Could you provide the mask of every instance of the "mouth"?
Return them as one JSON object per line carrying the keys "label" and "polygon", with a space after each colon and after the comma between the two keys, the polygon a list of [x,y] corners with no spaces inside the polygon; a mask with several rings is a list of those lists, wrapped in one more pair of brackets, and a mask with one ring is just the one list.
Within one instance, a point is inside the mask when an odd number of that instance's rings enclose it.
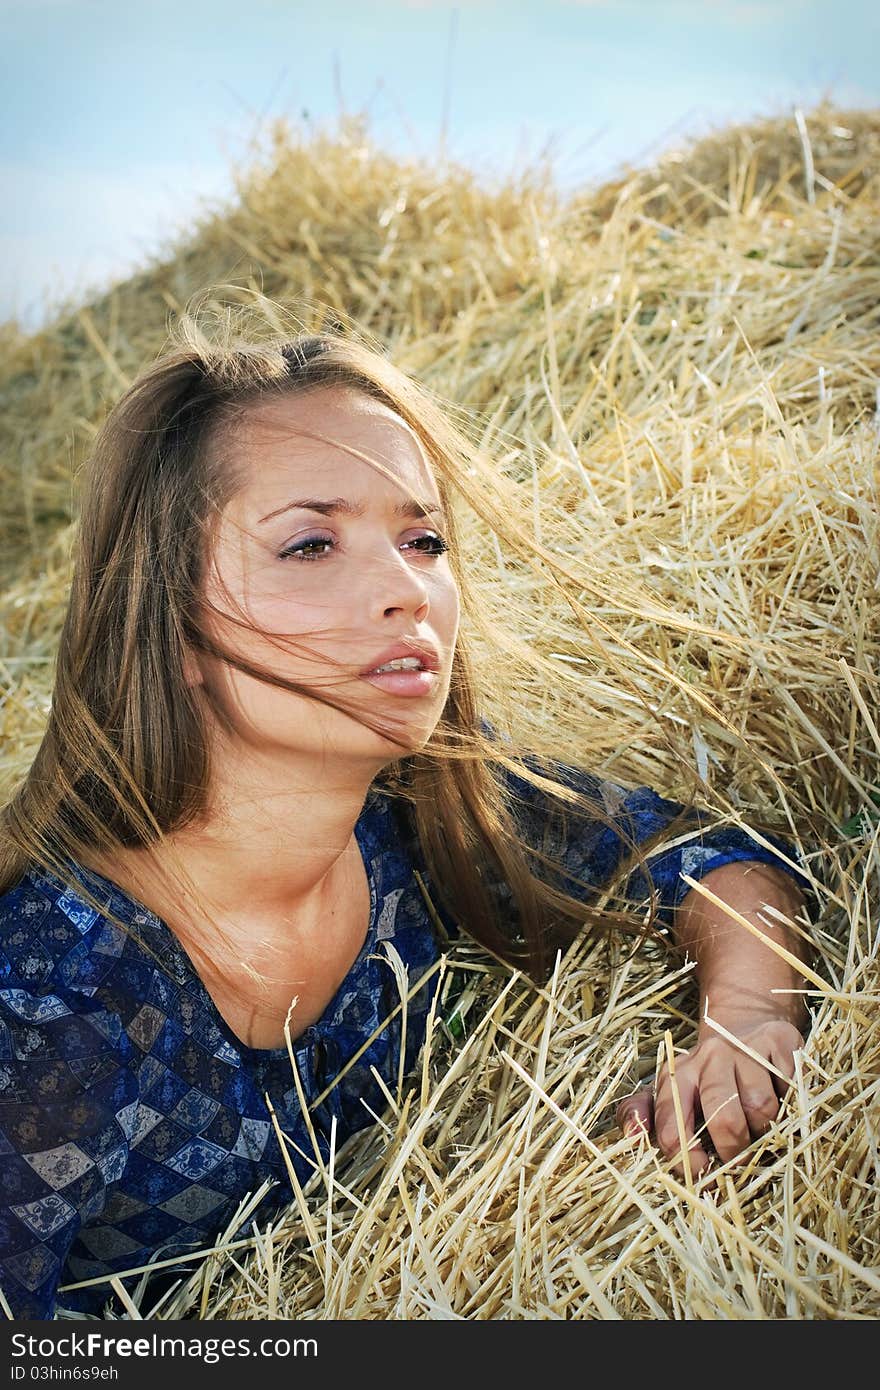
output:
{"label": "mouth", "polygon": [[428,669],[424,661],[418,657],[406,657],[395,659],[373,669],[366,674],[371,675],[377,675],[393,671],[418,671]]}
{"label": "mouth", "polygon": [[361,678],[389,693],[405,697],[423,696],[432,693],[436,688],[439,677],[439,658],[433,650],[425,647],[414,650],[412,644],[407,644],[410,650],[402,652],[399,645],[397,651],[382,653],[375,664],[361,673]]}

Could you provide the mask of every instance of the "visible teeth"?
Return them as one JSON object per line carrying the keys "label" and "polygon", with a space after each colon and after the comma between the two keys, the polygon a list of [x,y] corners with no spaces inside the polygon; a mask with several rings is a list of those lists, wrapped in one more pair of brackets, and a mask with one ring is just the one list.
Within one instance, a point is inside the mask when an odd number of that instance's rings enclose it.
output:
{"label": "visible teeth", "polygon": [[404,670],[411,670],[422,669],[422,663],[421,659],[414,657],[406,657],[393,660],[375,669],[374,674],[387,671]]}

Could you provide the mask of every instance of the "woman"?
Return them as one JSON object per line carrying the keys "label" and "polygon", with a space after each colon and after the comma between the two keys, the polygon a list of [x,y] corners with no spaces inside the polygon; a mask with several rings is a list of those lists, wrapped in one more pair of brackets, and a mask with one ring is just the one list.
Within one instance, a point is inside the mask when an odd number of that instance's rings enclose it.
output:
{"label": "woman", "polygon": [[[700,1171],[709,1160],[702,1122],[722,1159],[733,1157],[772,1122],[806,1022],[799,989],[800,932],[788,926],[805,908],[788,847],[730,829],[702,830],[700,816],[643,788],[627,789],[518,749],[482,705],[465,630],[480,622],[456,528],[462,498],[526,559],[563,569],[517,530],[464,438],[423,390],[363,341],[338,333],[273,342],[212,343],[185,317],[177,342],[137,379],[111,412],[96,443],[84,495],[77,560],[46,735],[24,784],[4,811],[0,881],[0,1145],[0,1286],[15,1317],[50,1317],[58,1306],[101,1315],[111,1275],[211,1247],[247,1193],[274,1179],[259,1219],[288,1196],[286,1158],[304,1181],[324,1157],[384,1107],[374,1068],[393,1089],[422,1046],[445,934],[463,930],[537,980],[583,925],[603,928],[665,925],[697,963],[701,1001],[739,1046],[704,1023],[696,1048],[675,1067],[688,1151],[682,1155],[669,1075],[620,1104],[626,1129],[653,1128],[663,1153]],[[725,902],[786,953],[780,954],[725,913]]]}

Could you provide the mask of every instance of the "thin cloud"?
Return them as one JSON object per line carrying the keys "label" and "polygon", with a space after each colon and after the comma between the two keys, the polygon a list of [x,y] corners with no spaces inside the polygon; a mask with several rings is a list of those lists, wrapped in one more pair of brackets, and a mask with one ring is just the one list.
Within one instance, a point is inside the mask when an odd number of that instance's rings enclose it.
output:
{"label": "thin cloud", "polygon": [[[60,299],[105,286],[129,275],[168,253],[179,238],[188,236],[199,216],[233,196],[228,169],[203,165],[197,172],[186,162],[158,162],[136,165],[119,172],[97,172],[86,167],[42,168],[8,161],[0,163],[0,197],[17,211],[0,236],[0,320],[15,317],[29,330],[37,327]],[[59,239],[57,229],[63,225],[64,235]]]}
{"label": "thin cloud", "polygon": [[[792,14],[809,7],[815,0],[665,0],[664,13],[667,18],[672,13],[694,13],[721,21],[728,20],[748,22],[779,17],[786,13]],[[656,5],[650,0],[558,0],[564,7],[586,9],[603,10],[612,13],[625,9],[643,11],[647,15],[656,11]]]}
{"label": "thin cloud", "polygon": [[450,4],[448,0],[396,0],[402,9],[418,11],[441,10],[451,13],[455,11],[492,8],[498,6],[500,0],[461,0],[456,4]]}

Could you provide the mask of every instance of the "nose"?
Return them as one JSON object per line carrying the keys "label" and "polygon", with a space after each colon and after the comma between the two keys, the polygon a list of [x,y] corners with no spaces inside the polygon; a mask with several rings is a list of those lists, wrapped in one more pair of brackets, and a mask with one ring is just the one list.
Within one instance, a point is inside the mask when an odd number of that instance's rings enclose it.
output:
{"label": "nose", "polygon": [[386,551],[371,569],[370,582],[371,617],[378,619],[401,614],[412,617],[417,621],[425,621],[430,605],[428,590],[423,576],[397,547],[393,546]]}

